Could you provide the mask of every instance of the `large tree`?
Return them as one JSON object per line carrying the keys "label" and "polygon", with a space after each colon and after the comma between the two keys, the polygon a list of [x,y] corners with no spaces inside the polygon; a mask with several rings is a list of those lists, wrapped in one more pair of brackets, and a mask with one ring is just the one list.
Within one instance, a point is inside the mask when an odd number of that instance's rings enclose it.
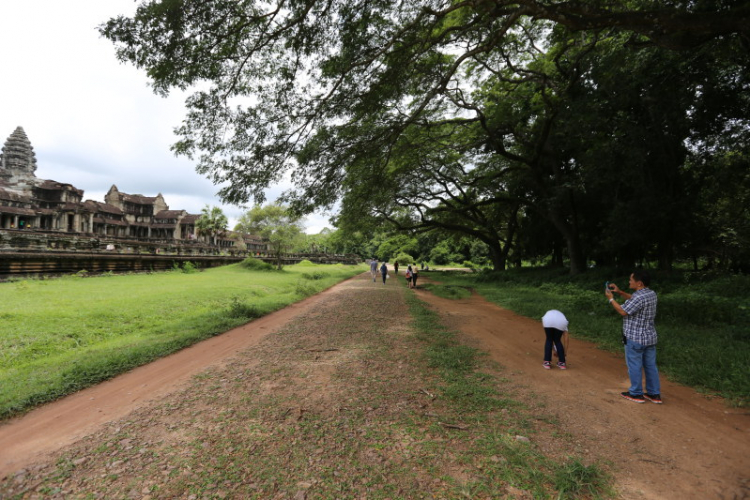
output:
{"label": "large tree", "polygon": [[217,236],[223,235],[226,231],[228,227],[228,219],[219,206],[210,207],[207,205],[201,210],[201,215],[196,221],[195,225],[199,234],[208,237],[210,242],[215,245]]}
{"label": "large tree", "polygon": [[[133,18],[112,18],[100,31],[117,44],[119,58],[146,70],[157,93],[195,86],[175,151],[198,159],[198,170],[225,186],[220,195],[228,202],[264,201],[264,190],[290,172],[294,187],[282,197],[297,213],[332,205],[341,197],[358,191],[352,177],[391,179],[393,166],[407,155],[401,150],[411,139],[447,129],[456,142],[445,146],[444,164],[435,164],[435,177],[458,164],[467,174],[451,179],[452,186],[440,197],[409,208],[430,214],[429,221],[468,226],[462,213],[499,208],[509,224],[517,202],[547,218],[566,241],[572,272],[585,270],[586,250],[581,207],[592,203],[581,152],[572,136],[570,108],[577,91],[593,81],[591,69],[583,70],[588,51],[594,51],[602,39],[613,37],[632,50],[695,51],[711,44],[719,50],[747,54],[750,9],[745,2],[723,0],[673,1],[633,0],[629,1],[585,0],[574,2],[533,1],[383,0],[154,0],[141,3]],[[479,152],[493,156],[484,163],[496,169],[475,176]],[[494,253],[507,253],[513,242],[509,240]],[[496,187],[493,193],[474,188],[479,185]],[[680,159],[680,151],[668,157],[671,163]],[[429,194],[440,183],[432,177]]]}
{"label": "large tree", "polygon": [[303,227],[299,217],[291,212],[283,205],[277,203],[264,206],[256,206],[241,216],[234,230],[238,231],[260,235],[270,248],[272,253],[276,259],[278,269],[282,269],[282,260],[283,254],[290,251],[298,242],[303,233]]}

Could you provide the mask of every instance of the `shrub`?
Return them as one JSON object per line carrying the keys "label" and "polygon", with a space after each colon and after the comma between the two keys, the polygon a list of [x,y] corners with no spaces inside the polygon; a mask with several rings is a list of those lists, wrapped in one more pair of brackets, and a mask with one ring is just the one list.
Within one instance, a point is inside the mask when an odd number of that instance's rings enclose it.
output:
{"label": "shrub", "polygon": [[297,283],[295,291],[297,295],[301,297],[305,297],[313,295],[318,291],[313,284],[306,282],[300,279]]}
{"label": "shrub", "polygon": [[229,305],[228,315],[233,318],[241,318],[254,319],[263,316],[264,313],[255,305],[244,302],[238,297],[233,297]]}
{"label": "shrub", "polygon": [[328,277],[328,274],[321,271],[314,271],[316,272],[308,273],[303,273],[302,276],[304,279],[311,280],[319,280]]}
{"label": "shrub", "polygon": [[248,257],[241,262],[240,265],[242,267],[249,270],[262,271],[273,271],[274,267],[270,264],[261,260],[252,257]]}
{"label": "shrub", "polygon": [[307,267],[314,266],[317,264],[312,263],[312,262],[306,259],[304,259],[297,264],[298,266],[302,266]]}
{"label": "shrub", "polygon": [[187,261],[183,263],[182,268],[182,272],[186,274],[190,274],[198,272],[198,269],[195,264],[189,261]]}
{"label": "shrub", "polygon": [[409,255],[405,253],[400,253],[395,257],[394,262],[398,262],[400,266],[406,266],[414,262],[414,258]]}

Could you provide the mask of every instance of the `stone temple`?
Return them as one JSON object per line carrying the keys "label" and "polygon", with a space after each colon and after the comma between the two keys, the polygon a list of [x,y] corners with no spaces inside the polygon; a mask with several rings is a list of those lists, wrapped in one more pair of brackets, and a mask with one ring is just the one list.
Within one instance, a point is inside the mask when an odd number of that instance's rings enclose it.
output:
{"label": "stone temple", "polygon": [[[70,184],[37,178],[35,174],[37,167],[36,155],[30,141],[22,127],[18,127],[5,142],[0,155],[0,229],[32,230],[36,231],[74,233],[117,238],[173,240],[195,240],[201,238],[196,232],[195,222],[201,216],[182,210],[170,210],[161,193],[153,197],[120,192],[116,185],[112,185],[103,202],[83,199],[84,191]],[[233,246],[237,239],[236,233],[229,231],[221,240],[216,242],[219,246]],[[261,242],[258,238],[242,235],[249,248],[262,247]]]}

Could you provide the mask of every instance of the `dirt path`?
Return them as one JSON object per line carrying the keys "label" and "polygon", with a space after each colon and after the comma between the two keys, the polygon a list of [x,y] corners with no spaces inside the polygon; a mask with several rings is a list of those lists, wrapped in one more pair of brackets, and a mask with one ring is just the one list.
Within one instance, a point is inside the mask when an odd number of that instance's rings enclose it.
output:
{"label": "dirt path", "polygon": [[618,471],[618,489],[630,498],[657,499],[750,499],[750,416],[746,410],[730,409],[718,400],[710,400],[690,389],[662,379],[663,404],[636,404],[625,400],[619,395],[629,384],[623,357],[602,351],[587,342],[575,339],[573,325],[566,371],[542,369],[544,337],[540,321],[522,317],[488,302],[476,294],[465,300],[442,299],[420,290],[418,296],[433,306],[451,327],[462,332],[480,349],[488,353],[511,373],[514,380],[544,398],[550,412],[558,418],[565,430],[576,437],[578,452],[595,455],[613,463]]}
{"label": "dirt path", "polygon": [[104,424],[123,417],[132,411],[175,391],[186,384],[192,376],[209,368],[221,366],[238,353],[254,345],[293,319],[312,310],[321,303],[328,300],[346,286],[345,282],[321,293],[218,336],[211,338],[152,363],[138,368],[108,381],[34,410],[22,417],[0,424],[0,478],[23,469],[33,463],[42,461],[52,453],[69,445],[100,428]]}
{"label": "dirt path", "polygon": [[[486,302],[478,296],[458,301],[441,299],[417,289],[418,296],[439,310],[448,324],[464,333],[468,342],[485,351],[507,369],[507,376],[527,394],[543,400],[547,412],[561,423],[561,429],[573,436],[575,447],[571,452],[610,462],[616,473],[618,491],[627,499],[750,499],[750,420],[746,411],[729,409],[719,401],[708,400],[691,390],[663,380],[664,405],[630,403],[618,396],[627,384],[623,358],[598,350],[589,344],[572,338],[570,347],[569,371],[543,370],[541,366],[542,339],[540,322],[518,316]],[[107,382],[36,410],[23,417],[0,426],[0,478],[7,475],[23,479],[17,472],[53,460],[59,451],[134,411],[142,410],[186,386],[192,376],[212,367],[222,366],[237,353],[257,344],[270,333],[278,331],[294,318],[315,314],[320,305],[339,301],[368,278],[359,277],[340,284],[319,295]]]}

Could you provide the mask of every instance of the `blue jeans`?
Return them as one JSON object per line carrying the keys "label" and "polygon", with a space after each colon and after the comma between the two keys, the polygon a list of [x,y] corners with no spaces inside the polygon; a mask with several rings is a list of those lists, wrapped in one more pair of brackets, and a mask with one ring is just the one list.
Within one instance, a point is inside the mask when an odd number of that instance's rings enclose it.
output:
{"label": "blue jeans", "polygon": [[646,393],[654,395],[660,394],[660,384],[658,370],[656,364],[656,345],[645,346],[629,339],[625,347],[625,356],[631,385],[628,391],[633,395],[643,395],[643,387],[642,380],[643,374],[645,371],[646,385]]}

